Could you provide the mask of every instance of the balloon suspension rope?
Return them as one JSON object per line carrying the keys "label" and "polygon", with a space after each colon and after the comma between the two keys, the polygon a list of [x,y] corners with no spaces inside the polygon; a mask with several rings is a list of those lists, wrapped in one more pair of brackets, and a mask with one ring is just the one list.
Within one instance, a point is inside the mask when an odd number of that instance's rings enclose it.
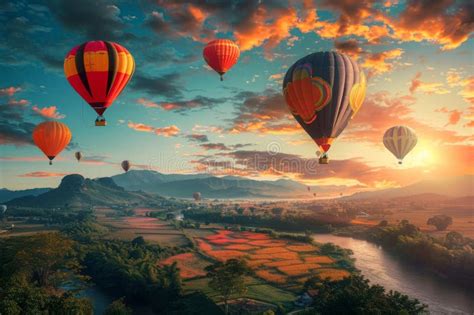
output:
{"label": "balloon suspension rope", "polygon": [[224,75],[220,74],[220,81],[223,81],[223,76]]}

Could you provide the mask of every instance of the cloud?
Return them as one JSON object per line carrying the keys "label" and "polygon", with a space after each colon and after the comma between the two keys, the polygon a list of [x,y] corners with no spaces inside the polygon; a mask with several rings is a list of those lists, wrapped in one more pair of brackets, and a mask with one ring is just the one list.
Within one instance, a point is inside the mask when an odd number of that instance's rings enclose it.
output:
{"label": "cloud", "polygon": [[217,105],[221,104],[227,100],[227,98],[213,98],[202,96],[197,96],[192,99],[183,101],[171,101],[155,102],[144,98],[140,98],[136,101],[141,105],[148,108],[159,108],[166,111],[172,111],[182,113],[186,112],[193,109],[211,108]]}
{"label": "cloud", "polygon": [[58,0],[54,1],[46,1],[45,4],[53,15],[68,29],[78,33],[84,34],[88,39],[113,40],[123,40],[132,36],[128,33],[124,33],[127,24],[121,19],[120,15],[121,11],[117,6],[106,0],[86,0],[78,1]]}
{"label": "cloud", "polygon": [[18,92],[22,90],[21,89],[20,87],[16,87],[10,86],[11,87],[1,88],[0,89],[0,96],[7,96],[11,97]]}
{"label": "cloud", "polygon": [[200,148],[201,147],[207,150],[219,150],[224,151],[231,150],[230,148],[223,143],[202,143],[204,144],[200,144]]}
{"label": "cloud", "polygon": [[428,1],[408,0],[404,9],[397,17],[391,18],[386,18],[385,22],[393,29],[393,37],[405,41],[414,41],[418,42],[425,41],[430,41],[441,45],[443,50],[447,50],[456,48],[469,39],[470,34],[474,31],[474,5],[472,1],[454,1],[450,0]]}
{"label": "cloud", "polygon": [[214,32],[203,25],[208,16],[206,11],[191,3],[182,3],[180,4],[168,1],[159,1],[162,6],[166,8],[166,12],[167,20],[165,20],[165,14],[161,12],[155,11],[148,15],[145,21],[145,24],[158,34],[174,38],[185,36],[189,36],[196,41],[209,41],[213,36]]}
{"label": "cloud", "polygon": [[411,79],[411,84],[409,90],[411,94],[415,93],[417,91],[424,92],[422,93],[429,94],[448,94],[449,92],[450,91],[445,88],[443,83],[433,82],[429,83],[421,81],[421,72],[418,72],[412,80]]}
{"label": "cloud", "polygon": [[139,98],[138,100],[137,98],[137,103],[145,107],[152,108],[159,108],[161,107],[158,103],[148,100],[144,98]]}
{"label": "cloud", "polygon": [[356,58],[363,52],[362,48],[359,46],[359,42],[354,39],[350,39],[345,41],[341,41],[335,40],[334,43],[334,47],[335,47],[337,51],[344,53]]}
{"label": "cloud", "polygon": [[368,53],[365,58],[364,63],[361,65],[364,67],[370,69],[369,75],[374,75],[384,73],[389,71],[393,69],[393,65],[386,60],[398,59],[405,52],[401,49],[397,48],[398,49],[394,49],[386,51],[374,53]]}
{"label": "cloud", "polygon": [[69,173],[59,173],[53,172],[35,171],[37,172],[32,172],[19,175],[17,176],[20,177],[28,177],[37,178],[56,177],[61,177],[71,174]]}
{"label": "cloud", "polygon": [[436,110],[436,112],[437,112],[449,114],[448,117],[448,121],[446,125],[444,126],[452,125],[456,125],[460,120],[462,112],[457,110],[450,110],[445,107],[443,107]]}
{"label": "cloud", "polygon": [[165,127],[154,127],[146,124],[129,122],[128,125],[129,128],[135,130],[135,131],[144,132],[154,133],[159,136],[169,137],[173,137],[178,135],[180,131],[180,130],[177,126],[173,125]]}
{"label": "cloud", "polygon": [[156,96],[161,96],[169,98],[178,98],[182,96],[183,89],[179,82],[180,75],[176,73],[172,73],[164,75],[157,77],[151,77],[138,73],[136,73],[133,78],[131,86],[136,90],[145,92],[151,95]]}
{"label": "cloud", "polygon": [[474,76],[471,76],[464,80],[463,80],[461,84],[463,87],[462,91],[458,93],[463,97],[465,101],[473,105],[474,105]]}
{"label": "cloud", "polygon": [[385,131],[389,128],[396,125],[405,125],[413,128],[419,137],[431,142],[441,144],[458,144],[473,138],[469,136],[460,135],[455,132],[450,130],[437,128],[422,122],[414,117],[412,107],[416,102],[416,98],[411,95],[393,96],[388,92],[384,91],[368,95],[364,103],[363,107],[354,118],[349,126],[342,135],[343,139],[351,141],[366,142],[382,146],[381,138]]}
{"label": "cloud", "polygon": [[236,133],[249,132],[263,134],[292,134],[296,132],[301,132],[301,129],[296,122],[292,119],[281,92],[273,89],[269,89],[259,93],[247,91],[236,94],[233,99],[238,107],[237,114],[232,120],[232,124],[229,130],[232,133]]}
{"label": "cloud", "polygon": [[62,114],[61,115],[58,111],[57,113],[57,108],[56,106],[52,106],[40,108],[36,106],[33,106],[32,110],[41,116],[45,118],[52,119],[62,119],[66,116]]}
{"label": "cloud", "polygon": [[23,107],[9,101],[6,103],[0,104],[0,145],[4,145],[11,144],[19,146],[24,145],[29,145],[33,143],[31,136],[35,125],[25,119],[25,111]]}
{"label": "cloud", "polygon": [[215,174],[238,174],[242,176],[248,176],[255,177],[272,175],[280,176],[284,175],[295,180],[327,182],[328,178],[332,182],[340,180],[347,183],[358,184],[374,188],[389,178],[398,185],[405,185],[418,181],[422,173],[422,169],[394,169],[385,167],[371,166],[359,158],[348,159],[344,160],[333,160],[327,165],[322,166],[318,164],[318,159],[308,159],[295,154],[279,153],[260,151],[250,151],[238,150],[230,152],[224,152],[217,154],[213,157],[207,157],[192,161],[197,169]]}
{"label": "cloud", "polygon": [[207,136],[208,135],[202,134],[190,134],[185,136],[187,139],[192,141],[201,143],[208,142],[209,140]]}
{"label": "cloud", "polygon": [[227,151],[239,149],[253,145],[248,143],[244,144],[227,145],[223,143],[204,143],[199,145],[206,150],[214,150]]}

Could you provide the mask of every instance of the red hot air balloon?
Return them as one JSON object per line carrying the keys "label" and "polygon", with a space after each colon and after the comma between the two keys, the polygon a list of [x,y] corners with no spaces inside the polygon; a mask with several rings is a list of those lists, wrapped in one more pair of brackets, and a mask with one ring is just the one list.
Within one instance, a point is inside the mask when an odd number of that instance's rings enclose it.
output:
{"label": "red hot air balloon", "polygon": [[89,41],[73,48],[67,55],[64,62],[64,70],[66,78],[79,95],[96,111],[99,116],[96,120],[96,126],[105,126],[106,122],[102,115],[118,96],[122,91],[130,80],[135,68],[135,63],[133,58],[126,48],[116,43],[104,41]]}
{"label": "red hot air balloon", "polygon": [[227,39],[219,39],[211,41],[207,44],[203,51],[203,56],[207,64],[213,69],[220,75],[220,80],[223,81],[223,75],[234,66],[237,62],[239,58],[240,54],[240,50],[238,46],[232,41]]}
{"label": "red hot air balloon", "polygon": [[53,121],[46,121],[48,122],[43,122],[36,126],[32,133],[33,140],[37,147],[47,156],[50,161],[49,163],[51,166],[53,160],[69,143],[72,137],[71,133],[68,127],[64,123]]}

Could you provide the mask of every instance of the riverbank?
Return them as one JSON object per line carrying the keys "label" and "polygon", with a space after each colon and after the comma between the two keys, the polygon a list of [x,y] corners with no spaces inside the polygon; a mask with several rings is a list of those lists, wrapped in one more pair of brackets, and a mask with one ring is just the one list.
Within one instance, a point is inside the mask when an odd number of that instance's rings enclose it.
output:
{"label": "riverbank", "polygon": [[344,248],[352,250],[355,261],[355,267],[373,284],[377,284],[382,286],[388,290],[395,290],[414,298],[418,299],[429,306],[429,311],[433,314],[472,314],[474,311],[474,292],[462,286],[450,282],[434,274],[423,269],[418,268],[386,250],[382,247],[368,241],[342,236],[337,236],[330,234],[313,234],[314,241],[323,243],[330,242]]}

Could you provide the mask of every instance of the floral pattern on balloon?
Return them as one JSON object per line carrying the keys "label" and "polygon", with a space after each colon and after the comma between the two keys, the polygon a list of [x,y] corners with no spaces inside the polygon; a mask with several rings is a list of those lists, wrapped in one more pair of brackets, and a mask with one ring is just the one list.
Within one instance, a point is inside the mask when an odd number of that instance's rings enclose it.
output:
{"label": "floral pattern on balloon", "polygon": [[284,93],[285,99],[292,113],[297,116],[300,116],[305,123],[308,124],[312,123],[317,117],[317,112],[323,109],[331,100],[331,87],[325,80],[319,77],[312,77],[312,69],[310,64],[305,64],[300,66],[299,66],[293,71],[292,78],[292,82],[289,82],[284,89]]}

